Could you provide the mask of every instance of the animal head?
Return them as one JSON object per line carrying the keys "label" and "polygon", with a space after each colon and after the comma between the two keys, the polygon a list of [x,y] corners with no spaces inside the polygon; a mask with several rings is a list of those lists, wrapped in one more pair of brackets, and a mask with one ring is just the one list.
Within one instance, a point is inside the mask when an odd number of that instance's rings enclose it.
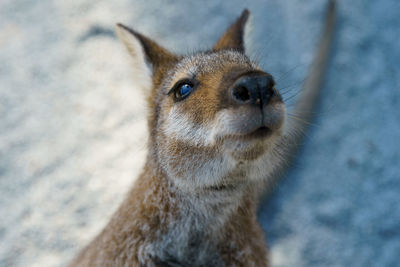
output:
{"label": "animal head", "polygon": [[283,124],[285,116],[285,106],[279,93],[276,89],[273,77],[245,55],[244,36],[245,26],[250,13],[245,9],[241,16],[226,31],[211,50],[187,55],[175,55],[147,37],[121,24],[117,24],[117,34],[126,46],[133,59],[137,77],[150,78],[152,82],[148,100],[150,109],[149,121],[150,139],[149,147],[150,159],[159,166],[176,185],[182,189],[191,191],[232,189],[244,184],[264,179],[273,171],[277,160],[276,150],[283,133]]}

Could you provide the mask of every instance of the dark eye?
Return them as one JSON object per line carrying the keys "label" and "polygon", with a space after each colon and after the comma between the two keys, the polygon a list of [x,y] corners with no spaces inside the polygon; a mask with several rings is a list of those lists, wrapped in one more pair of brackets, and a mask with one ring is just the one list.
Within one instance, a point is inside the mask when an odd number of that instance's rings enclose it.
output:
{"label": "dark eye", "polygon": [[190,93],[193,89],[193,87],[189,84],[184,84],[180,86],[178,94],[179,97],[183,98],[189,94],[190,94]]}
{"label": "dark eye", "polygon": [[174,91],[174,96],[177,101],[179,101],[184,99],[188,96],[189,96],[191,92],[192,92],[194,87],[191,83],[187,82],[183,82],[176,85],[171,91]]}

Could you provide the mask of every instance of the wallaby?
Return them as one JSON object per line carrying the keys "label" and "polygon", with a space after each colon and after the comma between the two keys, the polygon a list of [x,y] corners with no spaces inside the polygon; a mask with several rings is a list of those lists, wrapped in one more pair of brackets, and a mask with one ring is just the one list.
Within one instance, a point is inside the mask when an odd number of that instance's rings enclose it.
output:
{"label": "wallaby", "polygon": [[[283,100],[275,85],[274,78],[246,56],[243,35],[250,11],[244,10],[238,20],[229,27],[211,50],[183,56],[174,54],[147,37],[121,24],[116,25],[117,34],[126,46],[134,61],[136,68],[144,78],[151,74],[152,83],[148,100],[150,111],[148,119],[149,135],[147,159],[143,170],[126,198],[103,231],[80,253],[70,266],[268,266],[267,248],[263,232],[256,219],[256,205],[265,183],[273,179],[273,175],[292,154],[302,136],[292,132],[302,132],[307,126],[297,121],[289,122]],[[335,4],[330,0],[323,38],[296,109],[302,120],[308,120],[319,89],[327,60],[335,23]]]}

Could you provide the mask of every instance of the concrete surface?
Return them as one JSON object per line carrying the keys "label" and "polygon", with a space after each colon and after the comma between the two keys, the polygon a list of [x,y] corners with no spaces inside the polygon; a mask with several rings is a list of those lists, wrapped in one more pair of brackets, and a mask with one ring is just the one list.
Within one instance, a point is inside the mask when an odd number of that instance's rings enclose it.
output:
{"label": "concrete surface", "polygon": [[[317,43],[326,1],[308,0],[203,1],[121,0],[116,1],[92,0],[49,1],[1,0],[0,8],[0,266],[62,266],[103,227],[133,181],[141,166],[146,150],[145,107],[139,82],[132,79],[129,57],[112,32],[115,22],[124,22],[158,40],[171,50],[183,52],[211,46],[228,25],[246,6],[252,11],[254,25],[251,55],[259,59],[265,69],[277,77],[280,88],[289,87],[293,96],[298,92]],[[315,121],[304,146],[288,176],[277,185],[274,193],[264,201],[259,211],[260,221],[267,233],[273,266],[397,266],[400,259],[400,89],[400,49],[400,3],[396,0],[375,1],[339,0],[339,25],[335,50]]]}

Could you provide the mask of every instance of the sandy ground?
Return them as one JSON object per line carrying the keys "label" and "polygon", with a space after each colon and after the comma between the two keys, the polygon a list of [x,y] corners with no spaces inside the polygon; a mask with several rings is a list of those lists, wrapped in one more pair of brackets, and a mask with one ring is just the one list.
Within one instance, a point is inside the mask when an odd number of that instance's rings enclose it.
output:
{"label": "sandy ground", "polygon": [[[93,0],[45,1],[1,0],[0,5],[0,266],[62,266],[102,228],[125,194],[141,167],[146,151],[145,109],[140,81],[133,79],[128,55],[114,35],[112,26],[117,22],[124,22],[158,40],[173,51],[185,52],[211,46],[231,21],[247,6],[253,13],[252,56],[258,58],[265,69],[277,77],[279,86],[292,88],[294,95],[298,92],[314,51],[322,21],[325,1],[316,0],[198,1],[127,0],[109,1]],[[341,0],[339,11],[339,26],[334,55],[326,81],[317,115],[304,147],[287,178],[277,185],[273,194],[264,201],[259,212],[260,221],[267,233],[273,266],[397,266],[400,256],[400,92],[399,51],[400,29],[400,3],[396,0],[377,1]]]}

